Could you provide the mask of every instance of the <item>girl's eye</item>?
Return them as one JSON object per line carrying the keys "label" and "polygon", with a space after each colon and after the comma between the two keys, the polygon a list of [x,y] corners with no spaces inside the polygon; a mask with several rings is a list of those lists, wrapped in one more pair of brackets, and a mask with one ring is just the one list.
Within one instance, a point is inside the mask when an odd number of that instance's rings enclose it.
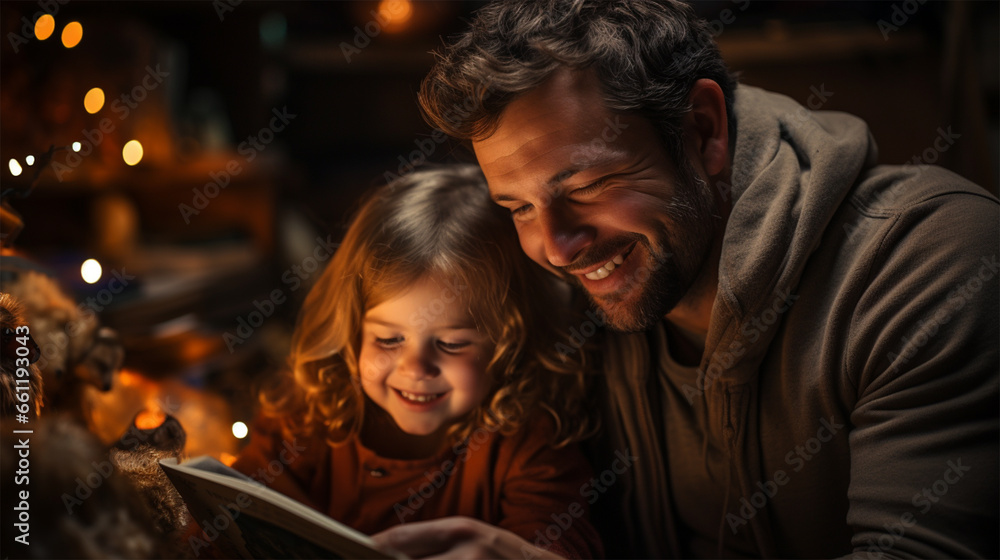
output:
{"label": "girl's eye", "polygon": [[402,337],[383,338],[377,337],[375,339],[375,344],[383,348],[389,349],[397,347],[403,341]]}
{"label": "girl's eye", "polygon": [[447,352],[456,352],[467,347],[472,343],[468,342],[459,342],[451,343],[443,341],[439,341],[438,344],[441,349]]}

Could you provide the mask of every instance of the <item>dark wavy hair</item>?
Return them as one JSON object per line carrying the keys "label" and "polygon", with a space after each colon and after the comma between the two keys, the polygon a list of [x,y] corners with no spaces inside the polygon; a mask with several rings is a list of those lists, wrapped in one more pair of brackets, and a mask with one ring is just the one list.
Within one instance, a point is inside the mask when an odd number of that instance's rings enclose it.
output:
{"label": "dark wavy hair", "polygon": [[737,78],[728,71],[706,24],[686,3],[675,0],[548,0],[512,1],[500,0],[479,9],[469,29],[455,38],[438,55],[437,63],[422,83],[418,99],[428,122],[453,137],[477,141],[495,132],[501,113],[514,98],[538,86],[561,67],[594,70],[602,86],[605,104],[612,110],[637,113],[648,119],[657,129],[668,153],[679,163],[683,154],[680,119],[689,109],[688,97],[695,80],[706,78],[718,83],[726,99],[730,138],[734,138],[733,96]]}
{"label": "dark wavy hair", "polygon": [[493,203],[479,168],[473,165],[451,165],[417,171],[401,177],[370,194],[357,213],[335,255],[305,299],[293,337],[289,372],[261,396],[263,414],[279,421],[286,435],[322,435],[335,445],[360,434],[367,406],[360,380],[359,357],[363,319],[366,311],[406,291],[417,281],[430,276],[444,278],[461,287],[476,327],[496,344],[486,372],[494,381],[485,402],[450,427],[449,435],[458,442],[480,426],[510,434],[542,410],[555,420],[554,446],[580,440],[595,432],[596,425],[585,397],[588,387],[582,353],[559,353],[559,348],[572,348],[568,326],[572,318],[558,312],[561,283],[522,253],[508,212]]}

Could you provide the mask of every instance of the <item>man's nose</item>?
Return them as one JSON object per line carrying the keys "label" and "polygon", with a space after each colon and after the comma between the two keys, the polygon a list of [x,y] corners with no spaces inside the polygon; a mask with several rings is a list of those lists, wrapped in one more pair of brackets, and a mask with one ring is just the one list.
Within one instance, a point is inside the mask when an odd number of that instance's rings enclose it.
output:
{"label": "man's nose", "polygon": [[541,227],[546,257],[550,264],[557,267],[564,267],[573,263],[594,240],[594,228],[586,225],[570,208],[558,203],[542,210],[540,215]]}

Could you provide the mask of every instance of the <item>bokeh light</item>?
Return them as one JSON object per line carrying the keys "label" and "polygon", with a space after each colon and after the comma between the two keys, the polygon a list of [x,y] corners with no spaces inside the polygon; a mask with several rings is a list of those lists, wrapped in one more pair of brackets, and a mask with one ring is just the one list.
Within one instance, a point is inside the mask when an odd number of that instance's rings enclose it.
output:
{"label": "bokeh light", "polygon": [[94,259],[87,259],[81,266],[81,276],[86,283],[93,284],[100,280],[103,272],[100,263]]}
{"label": "bokeh light", "polygon": [[413,6],[411,0],[381,0],[378,5],[377,9],[379,18],[385,22],[384,26],[387,31],[399,30],[409,21],[413,13]]}
{"label": "bokeh light", "polygon": [[82,149],[82,144],[78,141],[72,143],[71,148],[73,152],[78,152]]}
{"label": "bokeh light", "polygon": [[55,21],[53,16],[49,14],[44,14],[35,21],[34,31],[35,37],[40,40],[45,40],[51,36],[55,29]]}
{"label": "bokeh light", "polygon": [[143,148],[141,144],[138,140],[131,140],[125,144],[122,151],[122,156],[125,163],[130,166],[134,166],[140,162],[143,156]]}
{"label": "bokeh light", "polygon": [[232,430],[233,434],[237,439],[241,439],[245,438],[248,434],[248,427],[244,422],[238,421],[232,425]]}
{"label": "bokeh light", "polygon": [[9,167],[10,171],[13,176],[19,176],[23,170],[21,166],[17,160],[13,158],[9,160]]}
{"label": "bokeh light", "polygon": [[72,48],[78,45],[82,39],[83,31],[82,25],[78,22],[69,22],[64,28],[62,34],[62,45],[67,48]]}
{"label": "bokeh light", "polygon": [[279,48],[285,43],[287,36],[287,22],[283,14],[279,12],[272,12],[262,17],[259,26],[259,32],[261,43],[267,48]]}
{"label": "bokeh light", "polygon": [[25,161],[28,166],[32,166],[34,163],[35,159],[33,155],[29,155],[25,157]]}
{"label": "bokeh light", "polygon": [[84,106],[87,112],[91,114],[97,113],[103,106],[105,102],[105,94],[101,88],[96,87],[89,90],[86,94],[84,100]]}

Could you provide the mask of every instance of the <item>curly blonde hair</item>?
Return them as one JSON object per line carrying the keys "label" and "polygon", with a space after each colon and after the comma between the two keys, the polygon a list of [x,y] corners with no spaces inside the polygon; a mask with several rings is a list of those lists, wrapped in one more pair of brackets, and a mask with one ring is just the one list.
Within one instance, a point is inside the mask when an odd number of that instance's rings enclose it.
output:
{"label": "curly blonde hair", "polygon": [[362,325],[366,311],[399,294],[419,280],[434,275],[468,288],[469,315],[496,346],[486,372],[494,382],[484,402],[450,427],[448,436],[458,442],[480,427],[508,434],[517,430],[540,409],[552,417],[556,427],[553,444],[559,446],[589,437],[598,427],[586,397],[589,381],[582,352],[558,352],[570,346],[569,328],[573,315],[558,310],[570,304],[559,281],[523,255],[508,213],[490,201],[487,185],[477,165],[451,165],[417,171],[399,178],[372,193],[361,206],[336,253],[303,304],[293,338],[289,372],[276,386],[261,393],[263,413],[279,421],[287,435],[323,435],[334,445],[359,435],[367,407],[358,372]]}

